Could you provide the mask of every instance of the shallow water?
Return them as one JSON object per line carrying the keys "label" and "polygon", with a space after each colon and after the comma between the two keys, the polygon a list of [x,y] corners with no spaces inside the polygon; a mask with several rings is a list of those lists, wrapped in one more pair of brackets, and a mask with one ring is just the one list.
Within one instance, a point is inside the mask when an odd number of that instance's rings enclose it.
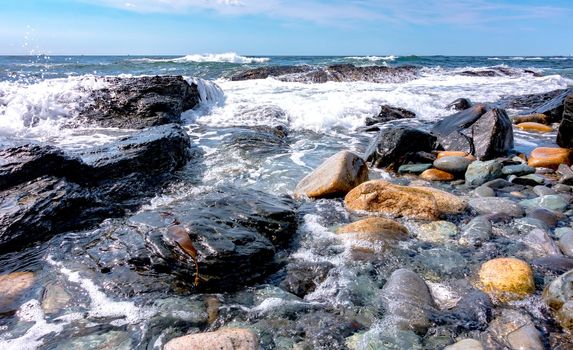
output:
{"label": "shallow water", "polygon": [[[495,102],[503,96],[540,93],[570,86],[569,72],[573,67],[570,57],[525,58],[465,57],[289,57],[251,58],[230,55],[213,57],[0,57],[0,143],[34,140],[50,143],[71,151],[108,142],[131,132],[127,130],[93,128],[76,119],[78,109],[90,90],[106,87],[98,75],[182,74],[199,85],[203,103],[182,116],[194,144],[203,151],[203,163],[200,169],[193,162],[178,173],[177,180],[143,206],[141,210],[168,208],[171,203],[225,186],[251,189],[281,195],[291,195],[297,182],[329,156],[343,149],[363,153],[374,134],[360,131],[366,117],[377,114],[382,103],[413,110],[417,119],[399,122],[426,129],[442,117],[452,113],[444,107],[455,98],[466,97],[475,102]],[[413,334],[385,333],[384,311],[378,294],[389,276],[396,268],[408,268],[418,273],[430,286],[439,308],[446,308],[473,283],[479,264],[494,257],[508,255],[529,259],[536,254],[518,240],[525,229],[503,222],[494,224],[494,239],[478,248],[466,248],[453,241],[435,245],[414,239],[383,247],[339,240],[334,229],[355,219],[338,199],[302,203],[299,209],[300,225],[291,245],[278,255],[283,267],[261,282],[224,294],[197,294],[166,273],[133,269],[128,263],[111,270],[97,264],[113,260],[121,242],[104,252],[91,248],[113,236],[117,227],[129,227],[127,219],[110,219],[95,229],[62,234],[21,251],[0,255],[0,272],[33,271],[38,275],[34,287],[16,314],[0,315],[0,349],[80,349],[121,348],[160,349],[166,339],[194,331],[212,330],[222,326],[248,326],[258,331],[264,349],[289,349],[303,341],[312,348],[345,348],[352,333],[365,334],[357,343],[367,347],[369,337],[388,338],[395,348],[439,349],[458,337],[470,337],[475,330],[460,317],[432,327],[424,338]],[[231,73],[249,67],[270,64],[315,64],[350,63],[362,64],[417,64],[425,67],[417,79],[396,85],[355,82],[312,84],[282,82],[272,79],[233,82],[226,79]],[[333,265],[316,289],[302,299],[278,287],[288,268],[304,262],[327,263]],[[535,316],[542,332],[559,334],[539,299],[539,293],[514,306]],[[510,77],[470,77],[457,74],[462,70],[497,65],[502,61],[517,72]],[[539,145],[552,145],[555,134],[540,135],[516,131],[516,150],[526,152]],[[269,127],[285,127],[289,135],[281,139],[258,137],[269,132]],[[71,300],[46,313],[46,295]],[[386,178],[403,184],[412,181],[407,178],[396,179],[382,170],[371,170],[370,178]],[[420,222],[400,219],[414,237],[420,231]],[[456,194],[467,195],[463,188],[447,184],[438,186]],[[470,217],[448,218],[460,228]],[[537,77],[521,69],[536,69],[544,75]],[[568,218],[559,225],[570,224]]]}

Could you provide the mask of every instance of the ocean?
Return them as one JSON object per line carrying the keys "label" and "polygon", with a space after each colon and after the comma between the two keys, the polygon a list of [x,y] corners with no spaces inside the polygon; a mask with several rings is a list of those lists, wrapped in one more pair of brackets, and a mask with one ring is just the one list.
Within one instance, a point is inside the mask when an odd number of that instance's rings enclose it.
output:
{"label": "ocean", "polygon": [[[537,94],[573,86],[573,56],[508,57],[496,56],[243,56],[233,53],[218,54],[174,56],[0,56],[0,145],[27,142],[43,142],[73,153],[89,147],[104,145],[136,132],[132,130],[96,127],[76,117],[90,92],[107,87],[103,77],[135,77],[149,75],[181,75],[189,82],[197,84],[201,97],[200,105],[182,114],[183,124],[194,146],[202,152],[202,171],[187,167],[179,172],[176,180],[148,200],[139,211],[162,210],[183,199],[222,188],[237,188],[290,197],[298,181],[334,153],[346,149],[362,155],[374,135],[364,130],[365,120],[377,114],[383,104],[414,111],[417,118],[395,122],[427,130],[439,119],[454,113],[445,107],[458,97],[493,104],[507,96]],[[352,259],[349,246],[339,242],[333,232],[337,223],[351,220],[341,201],[321,200],[303,204],[299,210],[300,224],[293,243],[281,257],[283,264],[296,261],[332,264],[332,270],[316,290],[301,299],[278,288],[280,272],[238,291],[196,294],[178,287],[160,288],[154,282],[162,272],[137,271],[139,277],[97,268],[97,264],[85,262],[94,254],[108,257],[111,252],[94,252],[90,243],[107,235],[106,228],[133,225],[117,219],[102,223],[98,228],[65,233],[25,249],[0,255],[0,272],[33,271],[39,281],[17,313],[0,317],[0,349],[59,349],[86,348],[121,348],[160,349],[165,339],[194,330],[214,329],[224,325],[249,326],[259,331],[264,349],[288,349],[300,342],[311,342],[318,348],[329,348],[324,340],[312,342],[320,334],[332,340],[332,349],[343,348],[336,323],[353,319],[372,335],[385,329],[376,296],[392,268],[397,266],[415,269],[431,283],[434,296],[448,299],[454,281],[465,281],[491,251],[476,254],[463,247],[437,247],[407,242],[387,261],[362,264]],[[234,81],[231,76],[248,69],[271,66],[298,66],[321,67],[339,64],[394,67],[413,66],[418,70],[416,78],[386,83],[351,81],[315,83],[279,80],[274,78]],[[526,154],[539,145],[554,145],[555,133],[543,135],[515,130],[515,149]],[[57,285],[60,299],[64,294],[77,301],[52,314],[45,313],[43,287]],[[288,130],[288,136],[278,144],[255,138],[258,131],[278,126]],[[194,322],[207,312],[203,306],[204,300],[216,300],[220,315],[215,323]],[[328,321],[312,336],[300,330],[314,313]],[[538,316],[543,324],[551,324],[541,313],[541,300],[533,298],[520,306]],[[463,336],[473,330],[460,317],[453,323]],[[383,170],[372,170],[371,178],[391,179],[395,176]],[[512,255],[520,250],[520,244],[507,241],[505,251]],[[439,330],[423,342],[439,344]],[[413,233],[418,229],[415,222],[403,222]],[[422,339],[414,340],[401,348],[415,348]],[[484,76],[478,73],[491,70],[503,73]],[[176,311],[183,302],[192,302],[180,312]],[[417,336],[394,334],[402,340]],[[511,117],[520,111],[508,110]]]}

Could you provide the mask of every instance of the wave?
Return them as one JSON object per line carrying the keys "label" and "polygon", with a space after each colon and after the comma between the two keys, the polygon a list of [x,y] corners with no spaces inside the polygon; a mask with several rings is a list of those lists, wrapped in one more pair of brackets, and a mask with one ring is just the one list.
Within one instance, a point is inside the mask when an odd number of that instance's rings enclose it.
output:
{"label": "wave", "polygon": [[263,63],[268,62],[272,59],[265,57],[250,57],[238,55],[237,53],[231,52],[226,53],[216,54],[194,54],[176,58],[165,58],[157,59],[149,58],[133,59],[130,61],[153,63],[167,62],[176,63],[205,63],[209,62],[216,63],[251,64],[252,63]]}
{"label": "wave", "polygon": [[380,61],[393,61],[397,59],[399,57],[392,55],[388,55],[390,56],[355,56],[345,57],[345,59],[356,60],[365,60],[373,62]]}
{"label": "wave", "polygon": [[516,56],[512,57],[490,57],[486,58],[489,60],[504,61],[525,61],[523,60],[532,61],[538,61],[546,59],[547,58],[541,57],[527,57],[519,56]]}

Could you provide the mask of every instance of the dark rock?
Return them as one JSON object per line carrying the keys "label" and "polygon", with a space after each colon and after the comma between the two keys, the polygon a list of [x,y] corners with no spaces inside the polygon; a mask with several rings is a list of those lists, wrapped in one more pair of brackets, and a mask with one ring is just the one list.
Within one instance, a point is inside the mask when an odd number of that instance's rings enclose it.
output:
{"label": "dark rock", "polygon": [[400,166],[398,170],[398,173],[403,174],[409,174],[407,173],[414,174],[419,174],[433,167],[431,163],[429,164],[405,164]]}
{"label": "dark rock", "polygon": [[287,277],[281,282],[281,287],[290,292],[300,297],[302,297],[314,291],[319,284],[323,282],[334,265],[328,262],[320,262],[316,263],[312,262],[303,261],[287,265]]}
{"label": "dark rock", "polygon": [[298,323],[303,330],[306,337],[309,341],[310,348],[319,350],[336,349],[342,349],[346,348],[345,344],[346,338],[364,327],[357,322],[334,314],[320,311],[311,314],[305,315],[299,318]]}
{"label": "dark rock", "polygon": [[222,142],[222,146],[232,152],[237,152],[242,158],[249,159],[259,159],[266,156],[285,152],[288,148],[287,134],[286,129],[280,126],[274,127],[264,127],[243,128],[234,128],[231,135],[224,138]]}
{"label": "dark rock", "polygon": [[432,297],[426,284],[418,275],[411,271],[406,269],[398,269],[392,273],[382,290],[382,301],[386,311],[384,319],[386,327],[391,325],[401,330],[411,330],[418,333],[424,334],[430,325],[430,315],[435,306]]}
{"label": "dark rock", "polygon": [[91,102],[86,105],[84,109],[80,111],[79,116],[102,127],[114,127],[136,129],[172,123],[179,123],[181,113],[194,107],[199,103],[200,97],[196,84],[189,84],[180,76],[155,76],[151,77],[123,78],[113,77],[102,78],[109,84],[108,88],[92,91],[90,98]]}
{"label": "dark rock", "polygon": [[550,122],[557,122],[561,120],[563,115],[565,101],[568,96],[573,93],[573,87],[565,90],[557,90],[544,96],[548,96],[555,95],[553,97],[542,104],[537,106],[532,109],[522,113],[523,114],[544,114],[549,116]]}
{"label": "dark rock", "polygon": [[567,165],[565,164],[560,164],[558,167],[557,171],[561,176],[560,180],[559,178],[559,182],[560,184],[569,185],[573,185],[573,169]]}
{"label": "dark rock", "polygon": [[540,208],[538,208],[528,212],[526,216],[540,220],[545,223],[548,227],[552,228],[556,226],[558,221],[559,221],[559,216],[551,210]]}
{"label": "dark rock", "polygon": [[446,151],[463,151],[475,155],[478,159],[487,160],[506,153],[513,148],[513,134],[511,122],[504,110],[494,109],[487,111],[484,105],[479,104],[470,108],[447,117],[435,124],[431,131],[437,137],[440,144]]}
{"label": "dark rock", "polygon": [[296,66],[262,67],[253,69],[233,75],[230,80],[265,79],[269,77],[274,77],[282,81],[313,83],[322,83],[330,81],[338,82],[357,81],[365,81],[379,83],[396,83],[411,80],[417,78],[418,69],[413,66],[387,67],[383,66],[364,66],[358,67],[351,64],[341,64],[324,67]]}
{"label": "dark rock", "polygon": [[530,70],[518,70],[505,67],[497,66],[499,67],[492,67],[477,69],[470,70],[466,70],[455,72],[456,75],[470,76],[479,77],[493,77],[514,76],[518,76],[524,73],[531,74],[535,76],[539,76],[539,74]]}
{"label": "dark rock", "polygon": [[132,217],[130,221],[146,239],[155,253],[151,268],[171,271],[180,276],[185,276],[188,282],[193,281],[196,275],[194,265],[191,260],[195,254],[199,271],[198,280],[199,287],[220,290],[237,286],[242,286],[267,274],[278,266],[274,263],[275,251],[286,246],[297,227],[297,217],[293,200],[288,198],[279,198],[262,192],[251,190],[241,190],[228,187],[216,189],[196,197],[184,198],[152,211],[144,211]]}
{"label": "dark rock", "polygon": [[573,92],[573,88],[550,91],[546,93],[515,96],[508,96],[504,97],[492,106],[505,109],[518,109],[525,110],[520,114],[524,115],[544,114],[550,117],[547,122],[553,122],[561,120],[563,109],[563,102],[567,96]]}
{"label": "dark rock", "polygon": [[43,176],[52,175],[58,177],[72,175],[81,168],[81,161],[68,155],[65,155],[63,151],[52,146],[36,144],[22,144],[24,145],[8,146],[0,149],[0,190],[5,189]]}
{"label": "dark rock", "polygon": [[569,148],[573,149],[573,94],[569,94],[565,100],[564,105],[564,111],[563,111],[561,123],[558,130],[557,139],[557,144],[564,148]]}
{"label": "dark rock", "polygon": [[458,98],[446,106],[446,109],[461,111],[471,108],[472,104],[470,100],[466,98]]}
{"label": "dark rock", "polygon": [[387,105],[382,105],[380,113],[376,116],[366,118],[366,125],[369,126],[380,123],[384,123],[395,120],[400,119],[404,119],[415,118],[416,114],[408,110],[402,108],[394,107]]}
{"label": "dark rock", "polygon": [[108,203],[100,200],[86,189],[77,184],[53,177],[45,176],[0,192],[0,205],[3,209],[0,213],[0,246],[34,242],[48,237],[53,234],[73,229],[86,227],[97,223],[104,217],[116,216],[122,213],[121,209],[113,203]]}
{"label": "dark rock", "polygon": [[397,169],[402,164],[409,162],[416,152],[430,152],[434,149],[435,137],[423,131],[407,127],[392,127],[381,131],[373,140],[365,153],[367,161],[374,166],[381,168],[384,167],[392,167]]}
{"label": "dark rock", "polygon": [[573,269],[573,258],[570,258],[562,256],[547,256],[531,260],[531,264],[535,270],[541,273],[545,274],[560,275],[572,269]]}
{"label": "dark rock", "polygon": [[454,326],[459,330],[485,330],[492,317],[492,313],[493,305],[488,295],[478,290],[472,290],[463,297],[452,310],[433,313],[431,318],[431,320],[439,325],[444,324],[450,324]]}
{"label": "dark rock", "polygon": [[[189,137],[180,126],[172,124],[150,128],[107,145],[78,151],[78,159],[68,156],[53,148],[30,145],[24,146],[22,154],[31,155],[9,170],[5,184],[11,184],[15,182],[13,174],[22,174],[23,179],[35,176],[40,176],[31,181],[8,188],[0,193],[0,200],[4,209],[0,214],[0,222],[4,223],[0,229],[0,246],[21,243],[31,243],[61,232],[93,226],[106,218],[122,216],[127,209],[136,209],[141,203],[143,198],[157,193],[157,189],[172,177],[175,170],[185,165],[191,156]],[[54,165],[53,169],[43,166],[40,159],[45,159],[46,165]],[[14,150],[12,154],[21,154]]]}

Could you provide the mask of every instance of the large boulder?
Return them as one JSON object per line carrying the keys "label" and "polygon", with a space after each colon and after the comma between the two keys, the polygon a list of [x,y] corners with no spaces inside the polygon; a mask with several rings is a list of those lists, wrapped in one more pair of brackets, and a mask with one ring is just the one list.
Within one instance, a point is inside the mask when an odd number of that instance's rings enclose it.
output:
{"label": "large boulder", "polygon": [[434,148],[436,138],[428,133],[423,131],[407,127],[391,127],[380,131],[370,144],[365,154],[366,160],[374,166],[381,168],[388,167],[398,169],[400,165],[409,161],[416,157],[416,152],[431,152]]}
{"label": "large boulder", "polygon": [[96,224],[106,218],[121,216],[128,209],[136,209],[141,203],[143,198],[155,194],[158,188],[172,177],[174,171],[187,163],[191,156],[189,137],[179,125],[171,124],[151,128],[103,146],[81,150],[74,156],[66,155],[61,151],[48,146],[26,145],[21,146],[21,150],[13,148],[3,154],[10,156],[21,154],[25,155],[18,161],[8,157],[4,159],[5,171],[0,178],[4,186],[10,186],[0,192],[0,202],[4,209],[0,214],[0,246],[9,244],[30,243],[64,231],[83,228]]}
{"label": "large boulder", "polygon": [[200,99],[198,88],[194,83],[190,84],[180,76],[152,76],[148,77],[127,78],[111,77],[103,78],[109,87],[93,91],[89,98],[90,102],[80,111],[79,116],[99,126],[137,129],[171,123],[179,123],[181,113],[194,107],[199,103]]}
{"label": "large boulder", "polygon": [[386,311],[383,322],[388,327],[395,327],[400,330],[411,330],[417,333],[424,334],[430,326],[430,315],[435,306],[431,295],[427,285],[416,273],[406,269],[398,269],[392,273],[383,288],[381,293],[382,301]]}
{"label": "large boulder", "polygon": [[493,159],[497,156],[503,155],[513,148],[513,132],[511,121],[503,109],[494,109],[487,111],[485,105],[479,104],[472,107],[445,118],[439,122],[432,128],[431,132],[436,135],[439,143],[446,151],[460,151],[471,153],[481,160]]}
{"label": "large boulder", "polygon": [[573,94],[569,94],[564,103],[564,111],[562,117],[561,123],[558,130],[557,139],[557,143],[560,147],[573,149]]}
{"label": "large boulder", "polygon": [[398,217],[408,217],[426,220],[435,220],[442,215],[458,213],[465,210],[466,205],[464,201],[451,194],[435,189],[423,187],[412,187],[395,185],[383,180],[373,180],[364,183],[358,186],[348,193],[345,198],[345,204],[350,210],[376,212]]}
{"label": "large boulder", "polygon": [[317,198],[343,196],[356,186],[368,180],[368,168],[365,162],[360,157],[353,153],[348,151],[342,151],[329,158],[325,161],[316,169],[301,180],[295,188],[295,195],[299,196],[305,195],[311,198]]}
{"label": "large boulder", "polygon": [[518,109],[523,111],[519,114],[526,116],[540,114],[545,114],[547,118],[544,123],[558,122],[562,118],[564,99],[573,92],[573,88],[566,89],[561,89],[539,94],[534,94],[515,96],[507,96],[492,105],[498,108],[509,109]]}

